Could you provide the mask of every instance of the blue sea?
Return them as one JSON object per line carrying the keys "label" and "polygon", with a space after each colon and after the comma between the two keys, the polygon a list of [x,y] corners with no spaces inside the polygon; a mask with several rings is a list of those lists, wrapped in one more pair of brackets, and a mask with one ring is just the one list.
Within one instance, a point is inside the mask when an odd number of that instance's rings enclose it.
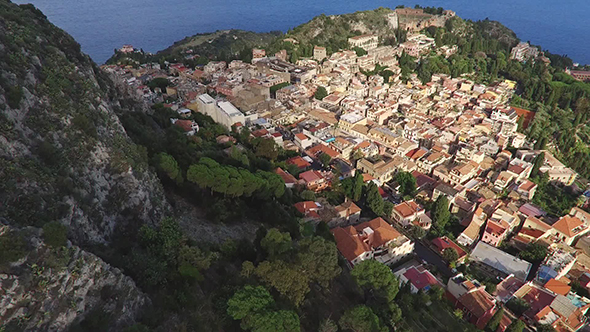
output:
{"label": "blue sea", "polygon": [[305,22],[322,13],[329,15],[386,7],[394,8],[398,5],[414,6],[417,2],[423,6],[434,6],[454,10],[460,16],[467,19],[478,20],[487,18],[499,21],[516,32],[520,39],[539,45],[553,53],[569,55],[575,62],[590,64],[590,0],[445,0],[393,1],[379,0],[187,0],[16,0],[17,3],[32,3],[44,12],[53,23],[70,33],[82,45],[82,49],[98,63],[102,63],[112,55],[113,49],[128,44],[152,52],[164,49],[176,41],[193,34],[233,28],[262,32],[277,30],[285,31]]}

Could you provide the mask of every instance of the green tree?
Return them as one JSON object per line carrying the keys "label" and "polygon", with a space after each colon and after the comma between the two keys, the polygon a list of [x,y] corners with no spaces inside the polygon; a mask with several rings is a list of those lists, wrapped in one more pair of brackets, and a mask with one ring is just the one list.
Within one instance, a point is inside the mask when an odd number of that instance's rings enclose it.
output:
{"label": "green tree", "polygon": [[445,248],[442,253],[442,257],[450,264],[454,264],[457,260],[459,257],[459,256],[456,249],[454,248],[448,247],[450,248]]}
{"label": "green tree", "polygon": [[423,238],[426,234],[426,231],[421,227],[417,225],[412,225],[411,229],[410,230],[410,234],[415,238],[419,239]]}
{"label": "green tree", "polygon": [[382,215],[383,211],[383,199],[380,194],[377,185],[373,182],[369,182],[366,188],[366,197],[365,201],[368,207],[377,215]]}
{"label": "green tree", "polygon": [[362,195],[363,187],[364,183],[362,174],[360,172],[356,172],[355,176],[347,178],[342,181],[342,187],[346,196],[350,198],[354,201],[359,201]]}
{"label": "green tree", "polygon": [[488,332],[496,332],[498,328],[504,314],[504,310],[501,306],[493,316],[488,323],[485,329]]}
{"label": "green tree", "polygon": [[328,94],[326,89],[322,86],[318,86],[318,87],[314,95],[315,99],[319,100],[323,100]]}
{"label": "green tree", "polygon": [[255,313],[264,311],[273,305],[274,305],[274,300],[268,290],[262,286],[255,287],[247,285],[235,293],[227,302],[227,313],[234,319],[243,319]]}
{"label": "green tree", "polygon": [[303,190],[300,195],[303,200],[309,201],[316,200],[316,195],[313,191],[309,190]]}
{"label": "green tree", "polygon": [[537,325],[537,332],[556,332],[555,328],[549,324],[541,324]]}
{"label": "green tree", "polygon": [[159,77],[152,79],[147,85],[153,92],[155,88],[160,88],[162,92],[165,92],[167,87],[169,86],[169,82],[167,78],[163,77]]}
{"label": "green tree", "polygon": [[525,250],[519,253],[519,257],[530,262],[534,264],[542,262],[545,258],[548,253],[548,248],[538,243],[532,243],[527,246]]}
{"label": "green tree", "polygon": [[332,158],[326,153],[321,153],[319,157],[320,162],[325,166],[328,166],[332,160]]}
{"label": "green tree", "polygon": [[400,193],[402,193],[402,195],[413,195],[416,189],[416,180],[412,174],[408,172],[400,171],[395,175],[394,179],[398,184],[400,187]]}
{"label": "green tree", "polygon": [[296,64],[299,59],[299,54],[297,50],[293,50],[291,53],[290,60],[290,62]]}
{"label": "green tree", "polygon": [[384,200],[382,212],[383,211],[382,215],[387,217],[391,217],[394,206],[395,205],[391,202],[389,201],[385,201]]}
{"label": "green tree", "polygon": [[522,332],[526,326],[526,325],[522,320],[518,319],[516,319],[507,327],[506,332]]}
{"label": "green tree", "polygon": [[338,327],[336,323],[333,320],[329,319],[324,319],[320,324],[318,330],[318,332],[336,332],[338,331]]}
{"label": "green tree", "polygon": [[360,305],[353,308],[347,310],[339,320],[339,324],[342,329],[346,329],[351,330],[357,332],[385,332],[388,330],[381,322],[378,316],[374,313],[372,309],[364,305]]}
{"label": "green tree", "polygon": [[429,293],[431,297],[431,299],[435,301],[439,301],[442,300],[444,295],[445,291],[442,287],[438,285],[434,285],[430,290]]}
{"label": "green tree", "polygon": [[262,138],[260,139],[256,139],[254,143],[254,149],[257,156],[266,158],[270,160],[274,160],[278,157],[279,151],[277,146],[273,139],[266,138]]}
{"label": "green tree", "polygon": [[388,301],[393,301],[399,290],[399,283],[389,268],[385,265],[380,263],[375,260],[365,260],[354,266],[351,274],[356,283],[367,292],[384,298]]}
{"label": "green tree", "polygon": [[306,238],[298,242],[299,247],[299,251],[297,255],[297,262],[303,274],[307,275],[310,281],[317,283],[326,289],[329,289],[329,283],[337,276],[341,273],[341,269],[338,264],[338,251],[335,243],[317,236],[310,238]]}
{"label": "green tree", "polygon": [[296,313],[292,311],[283,310],[275,311],[271,309],[274,305],[274,300],[266,288],[259,286],[255,287],[247,285],[235,293],[227,302],[227,313],[234,319],[241,320],[241,328],[258,332],[270,332],[275,331],[292,332],[296,332],[300,331],[300,327],[299,318]]}
{"label": "green tree", "polygon": [[280,232],[277,228],[273,228],[268,231],[266,235],[261,241],[261,246],[269,255],[269,256],[274,258],[278,257],[291,249],[292,245],[292,242],[290,234],[286,232]]}
{"label": "green tree", "polygon": [[524,131],[524,120],[525,120],[524,116],[520,116],[517,123],[517,131],[521,133]]}
{"label": "green tree", "polygon": [[21,234],[13,230],[9,230],[2,235],[0,235],[0,272],[2,268],[2,265],[19,260],[26,255],[26,242]]}
{"label": "green tree", "polygon": [[43,238],[46,245],[57,248],[65,246],[67,243],[67,226],[55,221],[47,223],[43,226]]}
{"label": "green tree", "polygon": [[156,156],[157,164],[157,168],[166,175],[170,179],[178,182],[182,182],[182,175],[180,169],[176,160],[171,156],[166,153],[162,152]]}
{"label": "green tree", "polygon": [[300,306],[309,290],[309,280],[308,275],[304,274],[295,266],[291,264],[288,264],[280,260],[275,260],[271,261],[265,261],[259,264],[254,273],[268,285],[274,288],[283,296],[296,306]]}
{"label": "green tree", "polygon": [[515,314],[519,317],[520,316],[527,310],[530,308],[530,304],[527,302],[519,298],[514,297],[506,303],[506,307]]}
{"label": "green tree", "polygon": [[363,56],[367,54],[367,51],[364,49],[360,47],[354,47],[353,50],[357,53],[355,54],[359,57]]}
{"label": "green tree", "polygon": [[531,171],[530,178],[535,178],[539,176],[540,172],[539,173],[540,167],[542,167],[545,161],[545,153],[541,152],[534,158],[533,163],[533,167]]}
{"label": "green tree", "polygon": [[299,317],[296,312],[289,310],[280,310],[278,311],[273,311],[255,315],[255,316],[251,321],[251,325],[250,329],[254,332],[300,332],[300,322]]}
{"label": "green tree", "polygon": [[444,195],[440,195],[435,202],[432,214],[432,220],[434,225],[441,230],[444,229],[449,220],[451,215],[449,209],[449,203],[447,197]]}

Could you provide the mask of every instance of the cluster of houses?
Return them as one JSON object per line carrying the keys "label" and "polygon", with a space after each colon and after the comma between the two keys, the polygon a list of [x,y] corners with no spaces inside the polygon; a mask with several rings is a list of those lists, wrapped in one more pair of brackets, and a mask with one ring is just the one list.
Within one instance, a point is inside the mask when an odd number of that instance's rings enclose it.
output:
{"label": "cluster of houses", "polygon": [[[270,56],[262,49],[253,49],[253,63],[213,61],[204,66],[190,68],[178,63],[144,64],[137,68],[121,66],[102,66],[131,94],[149,103],[163,102],[179,114],[170,121],[192,136],[200,130],[190,116],[197,111],[231,130],[249,129],[252,136],[270,139],[283,149],[297,152],[297,156],[286,160],[287,167],[274,169],[288,188],[319,193],[330,190],[334,182],[362,173],[363,183],[376,183],[383,199],[394,203],[391,215],[365,219],[357,202],[347,199],[340,205],[332,205],[323,199],[303,201],[293,205],[305,222],[326,222],[331,229],[339,251],[351,267],[367,259],[373,259],[388,265],[396,265],[394,272],[402,283],[410,283],[413,292],[426,291],[436,285],[445,288],[448,297],[470,322],[482,329],[501,306],[517,298],[528,306],[520,315],[506,315],[500,325],[503,331],[513,319],[521,319],[531,326],[549,324],[559,331],[578,331],[585,325],[590,300],[572,291],[572,283],[590,291],[590,214],[577,206],[564,216],[550,216],[532,202],[539,185],[531,177],[536,156],[545,156],[538,171],[546,176],[552,186],[572,186],[578,175],[558,160],[549,150],[536,150],[522,131],[534,121],[534,112],[510,106],[509,102],[515,91],[515,82],[505,80],[486,85],[464,78],[435,73],[425,85],[414,75],[402,82],[398,59],[404,52],[418,58],[433,51],[441,52],[432,39],[420,33],[415,26],[443,24],[452,12],[434,16],[406,9],[388,15],[391,25],[402,26],[409,31],[408,41],[395,47],[382,45],[378,35],[367,34],[349,38],[350,49],[328,54],[325,47],[315,46],[312,58],[300,59],[294,64],[287,61],[288,54],[282,51]],[[459,219],[461,230],[454,238],[440,237],[426,243],[427,248],[440,256],[450,248],[457,252],[457,262],[478,270],[497,286],[493,291],[469,274],[453,273],[447,281],[429,270],[430,265],[414,261],[416,243],[406,230],[417,227],[427,232],[432,228],[432,217],[422,204],[447,196],[451,213]],[[548,248],[549,254],[539,268],[500,249],[506,243],[525,251],[533,242]],[[415,199],[403,201],[394,176],[401,171],[410,173],[417,181]],[[513,58],[520,61],[540,56],[533,50],[520,43],[513,51]],[[394,73],[386,79],[379,75],[367,75],[378,64]],[[165,89],[148,87],[149,82],[157,78],[166,78],[169,84]],[[319,86],[326,90],[327,96],[320,100],[313,97]],[[236,143],[230,136],[222,135],[216,139],[221,144]],[[365,48],[367,55],[357,56],[354,47]],[[448,57],[456,47],[446,47],[442,52]]]}

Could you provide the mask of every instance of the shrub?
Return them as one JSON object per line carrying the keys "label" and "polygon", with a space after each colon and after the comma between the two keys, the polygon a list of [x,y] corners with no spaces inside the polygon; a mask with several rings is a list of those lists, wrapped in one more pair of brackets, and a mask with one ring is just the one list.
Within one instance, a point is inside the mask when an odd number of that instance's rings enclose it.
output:
{"label": "shrub", "polygon": [[57,248],[65,246],[67,243],[67,227],[57,222],[51,222],[43,225],[43,237],[46,245]]}
{"label": "shrub", "polygon": [[21,235],[15,232],[6,232],[4,235],[0,236],[0,265],[3,265],[7,263],[13,262],[18,260],[26,255],[26,245],[25,241]]}
{"label": "shrub", "polygon": [[23,94],[22,89],[20,86],[13,86],[15,87],[10,87],[7,92],[6,99],[7,97],[7,102],[10,107],[15,109],[19,107]]}

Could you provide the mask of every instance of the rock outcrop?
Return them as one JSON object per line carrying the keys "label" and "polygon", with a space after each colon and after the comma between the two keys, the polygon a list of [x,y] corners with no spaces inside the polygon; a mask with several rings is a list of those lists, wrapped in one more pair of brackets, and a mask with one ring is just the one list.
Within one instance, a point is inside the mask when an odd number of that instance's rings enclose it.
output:
{"label": "rock outcrop", "polygon": [[72,37],[50,23],[42,13],[31,5],[18,6],[5,0],[0,0],[0,207],[0,219],[11,225],[41,227],[45,222],[58,221],[69,226],[69,237],[77,244],[107,244],[118,227],[124,227],[129,224],[156,223],[168,209],[161,186],[155,174],[148,169],[147,152],[129,139],[116,113],[144,106],[125,99],[114,86],[112,81],[85,55]]}
{"label": "rock outcrop", "polygon": [[[117,115],[125,111],[143,109],[144,105],[128,99],[117,90],[112,82],[81,49],[71,36],[49,22],[43,14],[31,5],[17,5],[5,0],[0,0],[0,229],[0,233],[13,229],[9,235],[0,235],[0,331],[68,331],[77,325],[84,331],[86,322],[105,324],[109,331],[119,331],[134,322],[140,308],[150,302],[131,279],[93,254],[82,249],[107,245],[119,230],[135,229],[145,223],[156,224],[170,211],[158,178],[148,167],[146,149],[134,144],[127,135]],[[41,227],[50,222],[67,225],[68,246],[56,248],[46,246],[41,239]]]}
{"label": "rock outcrop", "polygon": [[140,309],[149,303],[149,299],[136,286],[132,279],[126,276],[119,270],[110,266],[96,256],[71,245],[61,248],[52,248],[43,243],[40,230],[30,227],[19,230],[11,230],[3,226],[0,230],[0,236],[17,236],[26,239],[26,252],[24,257],[6,266],[0,266],[0,322],[13,329],[24,331],[65,331],[74,323],[78,323],[89,315],[109,317],[100,323],[112,330],[119,330],[134,323],[135,317]]}

